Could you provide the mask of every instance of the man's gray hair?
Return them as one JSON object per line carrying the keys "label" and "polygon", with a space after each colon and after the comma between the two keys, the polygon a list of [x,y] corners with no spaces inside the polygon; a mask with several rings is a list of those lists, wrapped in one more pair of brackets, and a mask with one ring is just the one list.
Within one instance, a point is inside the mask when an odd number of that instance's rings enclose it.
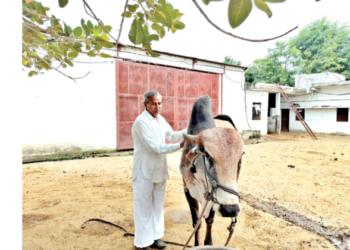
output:
{"label": "man's gray hair", "polygon": [[144,102],[149,103],[150,97],[153,96],[161,96],[157,91],[151,90],[146,92],[145,91],[144,98]]}

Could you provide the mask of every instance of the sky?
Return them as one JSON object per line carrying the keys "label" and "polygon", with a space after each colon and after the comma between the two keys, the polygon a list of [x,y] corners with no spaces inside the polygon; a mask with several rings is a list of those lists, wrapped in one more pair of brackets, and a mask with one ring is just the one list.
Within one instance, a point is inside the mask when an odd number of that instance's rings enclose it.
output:
{"label": "sky", "polygon": [[[350,18],[348,11],[350,7],[350,0],[322,0],[318,3],[314,0],[288,0],[283,3],[268,3],[273,14],[271,18],[254,6],[252,11],[245,22],[235,29],[231,28],[228,22],[228,0],[217,2],[212,2],[207,6],[203,4],[201,0],[197,0],[200,6],[212,21],[223,29],[236,35],[252,39],[270,38],[278,36],[297,26],[300,27],[288,35],[273,41],[258,43],[243,41],[223,34],[208,23],[191,0],[171,0],[170,2],[175,9],[179,9],[185,15],[180,19],[187,27],[182,30],[178,30],[175,34],[167,33],[164,38],[157,42],[153,42],[153,49],[176,54],[216,61],[223,61],[225,56],[229,55],[236,60],[240,60],[244,66],[248,66],[256,59],[266,57],[268,48],[273,48],[276,41],[286,41],[291,37],[297,35],[302,28],[312,21],[318,20],[326,16],[330,20],[342,23],[349,22]],[[105,24],[113,27],[111,34],[116,38],[118,35],[125,0],[116,0],[112,1],[104,0],[86,0],[94,12]],[[81,18],[93,20],[85,13],[82,0],[70,1],[66,8],[59,8],[56,1],[42,0],[43,5],[51,8],[49,14],[53,12],[56,17],[66,21],[71,27],[80,25]],[[125,18],[120,43],[132,45],[128,38],[128,33],[132,22],[132,18]],[[136,0],[130,0],[128,4],[135,4]]]}

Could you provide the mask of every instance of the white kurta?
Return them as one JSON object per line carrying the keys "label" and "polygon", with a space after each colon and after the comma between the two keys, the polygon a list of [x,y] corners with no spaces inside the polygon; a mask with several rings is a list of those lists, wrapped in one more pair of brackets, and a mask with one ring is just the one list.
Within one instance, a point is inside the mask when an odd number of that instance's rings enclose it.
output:
{"label": "white kurta", "polygon": [[146,179],[151,182],[155,183],[159,183],[169,179],[166,154],[171,153],[179,149],[180,149],[180,143],[172,144],[165,144],[165,138],[171,142],[183,140],[183,134],[186,133],[187,129],[178,132],[174,132],[171,127],[161,115],[156,119],[146,110],[138,116],[132,126],[132,132],[134,147],[133,167],[132,180],[135,179],[139,169],[141,169]]}
{"label": "white kurta", "polygon": [[169,179],[166,154],[180,149],[180,144],[165,144],[165,138],[171,141],[178,141],[183,139],[183,135],[187,130],[185,129],[179,132],[174,132],[170,126],[162,116],[158,115],[157,119],[152,116],[146,109],[142,114],[137,117],[132,127],[132,133],[134,144],[133,175],[132,173],[133,187],[134,217],[135,231],[134,245],[138,247],[146,247],[152,244],[156,240],[164,237],[164,217],[163,208],[166,180]]}

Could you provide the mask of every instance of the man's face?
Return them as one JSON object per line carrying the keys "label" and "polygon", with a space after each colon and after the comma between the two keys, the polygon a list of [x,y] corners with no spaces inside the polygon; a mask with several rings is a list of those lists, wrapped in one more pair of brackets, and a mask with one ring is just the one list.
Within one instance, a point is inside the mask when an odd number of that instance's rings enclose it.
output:
{"label": "man's face", "polygon": [[154,96],[150,96],[149,101],[148,103],[144,102],[145,107],[152,116],[156,118],[161,111],[162,105],[162,97],[158,95],[152,95]]}

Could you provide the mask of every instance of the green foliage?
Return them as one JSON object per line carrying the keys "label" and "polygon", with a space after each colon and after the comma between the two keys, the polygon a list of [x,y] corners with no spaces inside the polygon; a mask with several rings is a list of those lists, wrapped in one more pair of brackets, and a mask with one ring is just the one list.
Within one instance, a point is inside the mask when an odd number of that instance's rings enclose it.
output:
{"label": "green foliage", "polygon": [[246,81],[252,82],[278,83],[282,85],[294,86],[294,80],[293,75],[300,74],[307,74],[327,72],[332,72],[345,75],[347,79],[350,79],[350,29],[348,25],[340,25],[339,23],[330,21],[325,18],[311,23],[301,30],[299,34],[286,42],[277,42],[274,48],[268,50],[267,58],[255,60],[246,72]]}
{"label": "green foliage", "polygon": [[[39,2],[22,0],[22,5],[24,9],[22,13],[22,65],[33,70],[29,71],[29,76],[33,76],[43,72],[43,70],[53,70],[53,61],[58,61],[61,67],[74,66],[71,59],[76,58],[80,52],[85,52],[88,56],[93,57],[97,55],[107,58],[110,55],[99,52],[104,48],[113,48],[115,45],[111,42],[108,34],[113,28],[108,25],[104,25],[101,20],[95,25],[89,20],[81,19],[81,25],[77,27],[71,27],[62,20],[58,20],[53,14],[50,19],[47,13],[50,9],[44,6]],[[134,4],[127,5],[127,10],[124,16],[132,19],[128,36],[130,41],[136,45],[139,45],[146,50],[146,54],[153,57],[157,57],[160,55],[152,51],[152,42],[157,41],[165,36],[168,31],[174,33],[185,28],[185,24],[179,20],[184,15],[178,9],[174,9],[173,5],[164,0],[142,0]],[[252,0],[229,0],[228,15],[229,22],[232,28],[236,28],[244,22],[249,15],[253,7]],[[266,13],[271,18],[272,13],[267,3],[278,3],[285,2],[285,0],[254,0],[255,6]],[[68,5],[69,0],[58,0],[59,7],[63,8]],[[311,51],[306,51],[302,54],[305,58],[312,56]],[[207,5],[211,2],[219,2],[222,0],[201,0]],[[327,64],[335,65],[334,61],[342,61],[334,58]],[[320,65],[319,61],[314,61],[313,66]],[[150,30],[154,31],[157,34],[150,34]]]}
{"label": "green foliage", "polygon": [[241,61],[235,61],[233,57],[232,59],[231,56],[225,56],[223,63],[230,64],[234,65],[241,66]]}
{"label": "green foliage", "polygon": [[[143,7],[144,12],[139,12],[135,13],[138,9],[139,5],[137,4],[127,6],[130,13],[126,12],[124,17],[134,17],[134,21],[133,19],[128,36],[130,41],[136,45],[142,45],[142,48],[147,49],[147,55],[158,58],[159,54],[152,52],[152,41],[157,41],[162,38],[166,35],[166,29],[174,34],[177,30],[181,30],[185,28],[185,24],[180,21],[180,19],[183,15],[183,13],[180,13],[178,9],[174,9],[172,5],[164,0],[145,0],[145,8]],[[150,28],[158,34],[149,34],[149,28]],[[133,12],[135,14],[132,16]]]}
{"label": "green foliage", "polygon": [[[61,20],[54,20],[57,19],[53,14],[50,21],[48,14],[49,8],[43,6],[41,3],[34,1],[27,3],[23,0],[22,5],[25,10],[22,13],[22,62],[23,66],[33,69],[29,72],[28,76],[36,76],[44,70],[52,70],[53,61],[59,61],[60,67],[65,68],[69,65],[73,68],[74,65],[71,60],[78,57],[79,53],[83,51],[83,43],[85,46],[86,51],[90,57],[100,53],[102,48],[113,48],[114,44],[108,40],[110,40],[107,34],[103,29],[100,24],[93,25],[91,21],[81,20],[81,26],[72,28]],[[59,6],[63,8],[68,4],[68,0],[59,0]],[[102,24],[109,33],[113,27]],[[106,58],[111,56],[103,53],[100,55]]]}
{"label": "green foliage", "polygon": [[52,156],[48,158],[47,157],[47,161],[59,161],[63,159],[59,156]]}
{"label": "green foliage", "polygon": [[[252,1],[253,0],[230,0],[228,8],[228,19],[230,24],[232,28],[235,28],[241,25],[247,18],[250,14],[253,6]],[[285,0],[254,0],[254,5],[259,9],[267,14],[268,18],[272,17],[272,12],[266,2],[273,3],[281,3],[287,1]],[[222,0],[202,0],[204,4],[208,5],[211,2],[217,2]],[[316,2],[321,0],[315,0]]]}

